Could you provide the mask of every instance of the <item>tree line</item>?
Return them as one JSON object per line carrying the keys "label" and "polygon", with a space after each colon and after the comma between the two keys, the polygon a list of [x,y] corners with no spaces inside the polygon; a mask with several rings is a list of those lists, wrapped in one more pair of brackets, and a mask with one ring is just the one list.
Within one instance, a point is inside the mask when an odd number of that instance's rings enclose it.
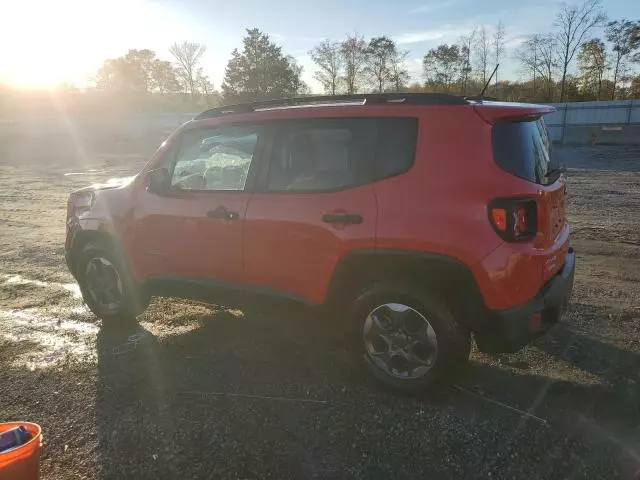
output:
{"label": "tree line", "polygon": [[[553,31],[529,36],[516,52],[521,71],[527,80],[528,94],[535,100],[549,101],[558,100],[607,100],[631,98],[640,98],[640,77],[634,68],[640,61],[640,21],[623,19],[608,21],[599,0],[587,0],[580,5],[563,5],[556,16]],[[598,27],[604,27],[604,40],[590,35]],[[577,75],[572,75],[569,70],[577,60]]]}
{"label": "tree line", "polygon": [[[554,19],[552,31],[527,36],[512,56],[519,66],[520,81],[499,80],[502,70],[500,66],[506,59],[506,27],[500,20],[492,29],[484,25],[473,28],[468,34],[460,36],[455,43],[438,45],[427,52],[422,59],[422,82],[414,80],[411,84],[406,65],[407,52],[400,50],[393,40],[385,36],[374,38],[368,41],[357,35],[349,35],[341,42],[324,40],[309,53],[317,67],[314,77],[322,84],[326,93],[352,93],[356,91],[443,91],[466,95],[479,93],[486,84],[489,95],[510,101],[571,101],[640,98],[640,76],[635,68],[640,61],[640,21],[623,19],[608,22],[600,0],[586,0],[580,4],[562,4]],[[604,40],[590,36],[600,27],[604,27]],[[487,85],[490,73],[494,73],[492,86]],[[577,62],[577,74],[571,73]]]}
{"label": "tree line", "polygon": [[194,107],[205,107],[219,104],[223,101],[229,103],[295,96],[310,93],[309,87],[301,80],[302,68],[291,55],[285,55],[281,47],[274,43],[268,35],[255,28],[247,30],[242,49],[234,49],[227,65],[221,91],[215,89],[208,76],[204,73],[202,57],[206,51],[206,45],[192,42],[173,43],[168,49],[173,61],[158,59],[154,51],[147,49],[131,49],[124,56],[106,60],[96,73],[94,80],[97,91],[125,94],[141,94],[170,97]]}
{"label": "tree line", "polygon": [[388,36],[375,37],[367,41],[361,36],[354,33],[341,42],[328,40],[323,41],[309,52],[311,57],[318,69],[314,74],[314,78],[322,85],[326,93],[334,95],[342,92],[352,94],[361,91],[383,92],[388,91],[401,91],[407,88],[410,77],[406,65],[407,51],[400,50],[396,43]]}
{"label": "tree line", "polygon": [[174,98],[195,106],[206,106],[219,103],[219,94],[203,70],[202,57],[206,50],[206,45],[186,41],[181,43],[175,42],[168,48],[173,61],[157,59],[155,51],[147,49],[131,49],[123,56],[113,59],[107,59],[95,74],[94,82],[97,90],[107,92],[133,95],[148,94]]}
{"label": "tree line", "polygon": [[[408,54],[392,37],[384,35],[368,39],[356,33],[347,35],[340,41],[325,39],[308,52],[315,65],[313,76],[328,94],[368,92],[441,91],[464,95],[477,94],[488,84],[487,95],[510,101],[536,101],[543,102],[640,98],[640,77],[636,68],[640,61],[640,20],[607,20],[600,0],[585,0],[579,4],[562,4],[557,12],[551,31],[527,36],[514,51],[513,58],[519,67],[520,81],[502,79],[507,51],[507,29],[500,20],[493,26],[480,25],[450,44],[441,44],[427,51],[422,58],[422,78],[411,78],[408,67]],[[254,28],[247,29],[241,47],[233,50],[220,86],[217,90],[204,72],[205,45],[192,42],[173,43],[168,49],[172,59],[161,59],[150,49],[132,49],[121,57],[106,60],[95,74],[92,95],[104,102],[118,103],[136,109],[191,110],[219,105],[311,94],[310,88],[302,79],[302,68],[293,56],[286,54],[268,34]],[[592,34],[602,28],[604,38],[596,38]],[[490,86],[488,80],[495,67],[497,67]]]}
{"label": "tree line", "polygon": [[[160,60],[151,49],[130,50],[122,57],[106,60],[95,76],[95,85],[98,90],[158,94],[186,94],[191,102],[216,103],[220,101],[231,103],[309,94],[311,89],[302,81],[302,68],[292,56],[284,54],[281,48],[265,33],[255,28],[248,29],[241,49],[234,49],[225,70],[225,74],[220,91],[215,90],[208,77],[203,73],[202,56],[206,50],[205,45],[189,42],[175,43],[168,49],[174,61]],[[367,41],[360,35],[350,35],[342,42],[326,40],[308,52],[319,68],[314,76],[328,93],[354,93],[364,91],[401,91],[407,88],[410,77],[405,65],[408,52],[400,50],[392,39],[386,36],[377,37]]]}
{"label": "tree line", "polygon": [[[402,49],[392,37],[384,35],[367,39],[357,33],[349,34],[341,41],[325,39],[308,52],[316,67],[313,76],[327,94],[366,92],[442,91],[465,95],[479,93],[487,83],[492,72],[496,69],[487,95],[514,101],[566,101],[640,98],[640,77],[635,68],[640,61],[640,21],[623,19],[608,22],[600,0],[585,0],[579,4],[562,4],[556,14],[551,31],[527,36],[515,50],[511,59],[517,62],[520,81],[502,79],[507,52],[506,26],[500,21],[493,27],[480,25],[450,44],[441,44],[427,51],[422,58],[422,77],[412,79],[407,68],[408,51]],[[180,94],[191,102],[205,105],[250,101],[309,94],[311,89],[302,81],[302,67],[263,31],[248,29],[241,48],[233,50],[218,92],[203,72],[201,59],[206,47],[195,42],[174,43],[169,50],[174,61],[159,60],[151,50],[131,50],[123,57],[106,61],[95,77],[97,88],[140,90],[148,92]],[[604,39],[592,37],[599,28],[604,32]]]}

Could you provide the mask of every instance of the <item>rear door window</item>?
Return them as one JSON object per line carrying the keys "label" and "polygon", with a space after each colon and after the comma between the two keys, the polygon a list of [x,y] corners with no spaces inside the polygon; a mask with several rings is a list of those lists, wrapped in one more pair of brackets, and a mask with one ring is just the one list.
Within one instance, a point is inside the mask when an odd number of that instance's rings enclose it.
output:
{"label": "rear door window", "polygon": [[268,190],[274,192],[285,191],[294,192],[339,190],[362,184],[367,181],[367,171],[373,151],[370,138],[374,137],[373,122],[367,121],[329,119],[292,122],[283,123],[278,128],[272,152],[268,182]]}
{"label": "rear door window", "polygon": [[538,119],[528,121],[496,123],[493,127],[493,143],[494,159],[500,168],[516,176],[535,183],[545,185],[552,183],[557,179],[558,166],[554,158],[550,141],[543,120]]}
{"label": "rear door window", "polygon": [[414,162],[417,132],[417,118],[353,118],[349,119],[319,119],[282,123],[277,128],[273,147],[266,190],[273,192],[294,191],[325,191],[345,189],[404,173],[410,169]]}

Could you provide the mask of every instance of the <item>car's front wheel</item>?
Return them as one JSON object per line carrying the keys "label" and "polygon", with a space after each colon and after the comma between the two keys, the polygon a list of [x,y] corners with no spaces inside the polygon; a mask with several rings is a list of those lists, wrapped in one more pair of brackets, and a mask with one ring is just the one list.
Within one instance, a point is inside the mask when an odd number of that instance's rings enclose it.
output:
{"label": "car's front wheel", "polygon": [[90,243],[84,248],[79,256],[77,266],[77,276],[84,301],[92,312],[103,320],[103,326],[112,326],[120,324],[135,322],[136,316],[142,313],[148,305],[150,299],[147,293],[137,285],[127,267],[125,259],[111,248],[105,245],[97,243]]}
{"label": "car's front wheel", "polygon": [[354,310],[359,330],[360,350],[369,371],[386,386],[409,393],[415,393],[427,390],[435,384],[451,382],[457,372],[467,363],[470,351],[470,333],[458,325],[446,305],[436,297],[410,286],[379,284],[365,290],[357,299]]}

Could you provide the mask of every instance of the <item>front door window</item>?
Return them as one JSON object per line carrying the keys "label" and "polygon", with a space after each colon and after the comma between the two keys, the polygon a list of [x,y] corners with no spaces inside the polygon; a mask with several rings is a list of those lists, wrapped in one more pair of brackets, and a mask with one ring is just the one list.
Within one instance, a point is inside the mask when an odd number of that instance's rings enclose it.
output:
{"label": "front door window", "polygon": [[199,129],[185,132],[180,141],[180,145],[173,168],[171,179],[171,188],[175,190],[223,191],[239,191],[244,190],[250,166],[252,161],[259,136],[259,127],[251,126],[229,126],[209,129]]}

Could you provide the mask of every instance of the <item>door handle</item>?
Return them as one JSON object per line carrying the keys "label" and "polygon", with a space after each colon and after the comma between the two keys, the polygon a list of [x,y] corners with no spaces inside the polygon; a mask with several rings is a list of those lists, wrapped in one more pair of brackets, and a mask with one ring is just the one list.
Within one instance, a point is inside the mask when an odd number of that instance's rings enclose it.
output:
{"label": "door handle", "polygon": [[239,220],[239,213],[237,212],[227,210],[223,205],[213,210],[207,212],[207,217],[212,219],[233,220]]}
{"label": "door handle", "polygon": [[327,214],[322,216],[322,221],[325,223],[351,224],[360,224],[363,222],[363,218],[361,215],[353,214]]}

